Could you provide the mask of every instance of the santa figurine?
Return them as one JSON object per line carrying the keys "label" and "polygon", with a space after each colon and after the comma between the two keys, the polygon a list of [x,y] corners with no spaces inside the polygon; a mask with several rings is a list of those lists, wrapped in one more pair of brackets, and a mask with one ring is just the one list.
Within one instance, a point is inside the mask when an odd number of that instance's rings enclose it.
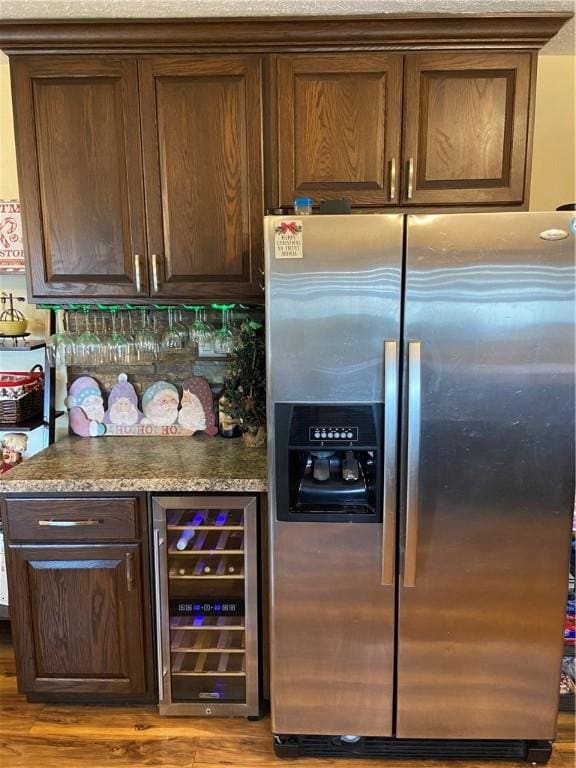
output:
{"label": "santa figurine", "polygon": [[156,381],[145,390],[142,399],[142,405],[144,413],[144,418],[141,423],[158,426],[169,426],[176,423],[178,417],[179,395],[177,388],[172,384],[166,381]]}
{"label": "santa figurine", "polygon": [[178,424],[183,428],[193,433],[199,431],[205,431],[208,435],[213,436],[218,432],[215,422],[213,403],[213,396],[209,384],[204,378],[194,377],[184,381],[182,387],[183,391],[180,410],[178,414]]}
{"label": "santa figurine", "polygon": [[73,433],[84,437],[102,436],[106,430],[103,423],[104,415],[103,398],[98,384],[92,377],[81,376],[71,384],[66,402],[68,408],[69,424]]}
{"label": "santa figurine", "polygon": [[104,423],[125,426],[132,426],[138,424],[143,417],[143,413],[138,409],[138,397],[133,385],[129,382],[125,373],[121,373],[118,377],[118,382],[112,389],[108,398],[108,408],[104,417]]}

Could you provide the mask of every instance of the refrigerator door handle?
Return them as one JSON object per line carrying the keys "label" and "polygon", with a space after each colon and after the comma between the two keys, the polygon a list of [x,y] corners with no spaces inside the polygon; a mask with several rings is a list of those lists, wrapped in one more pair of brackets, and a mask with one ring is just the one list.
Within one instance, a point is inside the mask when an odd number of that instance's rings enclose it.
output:
{"label": "refrigerator door handle", "polygon": [[408,414],[406,519],[403,587],[414,587],[416,582],[417,538],[418,534],[419,479],[419,465],[421,426],[421,342],[412,340],[408,345]]}
{"label": "refrigerator door handle", "polygon": [[398,392],[398,368],[397,343],[393,341],[386,341],[384,356],[384,441],[383,464],[382,557],[381,585],[390,587],[394,582],[394,566],[396,527],[397,469]]}

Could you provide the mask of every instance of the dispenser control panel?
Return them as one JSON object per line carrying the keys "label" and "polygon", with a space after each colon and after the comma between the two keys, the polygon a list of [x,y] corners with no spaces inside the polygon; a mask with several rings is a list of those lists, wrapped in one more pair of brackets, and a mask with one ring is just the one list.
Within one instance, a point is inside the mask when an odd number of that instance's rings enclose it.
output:
{"label": "dispenser control panel", "polygon": [[352,426],[314,426],[309,428],[309,441],[358,441],[358,427]]}

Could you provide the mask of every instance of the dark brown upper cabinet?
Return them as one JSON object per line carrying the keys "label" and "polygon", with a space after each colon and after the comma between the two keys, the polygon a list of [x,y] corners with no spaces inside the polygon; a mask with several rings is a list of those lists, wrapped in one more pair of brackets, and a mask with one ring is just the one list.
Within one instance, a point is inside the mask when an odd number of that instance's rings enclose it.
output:
{"label": "dark brown upper cabinet", "polygon": [[144,213],[136,61],[118,57],[60,56],[56,57],[34,56],[13,60],[12,65],[15,123],[20,190],[27,241],[29,293],[36,298],[55,297],[132,297],[147,291],[145,263],[138,277],[137,260],[145,255]]}
{"label": "dark brown upper cabinet", "polygon": [[424,205],[519,204],[524,201],[527,176],[529,121],[531,89],[532,56],[527,53],[427,53],[407,55],[405,63],[402,203]]}
{"label": "dark brown upper cabinet", "polygon": [[49,297],[99,299],[226,298],[261,301],[263,191],[262,186],[262,151],[261,58],[257,56],[179,56],[145,57],[21,57],[12,65],[20,185],[26,225],[31,297],[41,300]]}
{"label": "dark brown upper cabinet", "polygon": [[359,54],[336,54],[280,56],[277,61],[277,98],[279,201],[281,205],[292,205],[295,197],[302,196],[311,197],[316,205],[323,198],[349,197],[354,205],[379,206],[397,203],[402,97],[402,55],[364,52]]}
{"label": "dark brown upper cabinet", "polygon": [[200,300],[261,301],[262,219],[266,207],[291,206],[295,197],[350,198],[355,208],[415,210],[528,207],[537,53],[572,16],[569,12],[515,14],[378,15],[365,17],[207,19],[41,22],[9,21],[0,23],[0,47],[10,54],[18,162],[31,300]]}
{"label": "dark brown upper cabinet", "polygon": [[163,56],[144,58],[140,63],[140,90],[148,240],[152,296],[184,298],[191,296],[245,298],[261,296],[259,269],[262,265],[262,226],[263,209],[261,139],[261,60],[258,56],[225,55],[221,56]]}

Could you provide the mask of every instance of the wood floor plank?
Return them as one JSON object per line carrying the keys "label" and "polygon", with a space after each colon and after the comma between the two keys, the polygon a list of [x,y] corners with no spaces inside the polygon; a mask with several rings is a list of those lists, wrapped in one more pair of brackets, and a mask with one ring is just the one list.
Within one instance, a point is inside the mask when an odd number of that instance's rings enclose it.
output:
{"label": "wood floor plank", "polygon": [[5,701],[2,696],[0,699],[0,735],[5,738],[15,734],[21,735],[29,733],[44,705],[40,704],[31,705],[26,703],[22,707],[22,702],[18,701],[14,702]]}
{"label": "wood floor plank", "polygon": [[186,739],[178,738],[162,740],[138,741],[121,740],[111,741],[94,741],[75,738],[55,739],[33,736],[15,736],[9,739],[0,739],[0,765],[4,768],[30,768],[37,765],[46,768],[109,768],[111,764],[118,768],[144,768],[149,765],[161,768],[192,768],[194,764],[194,750]]}
{"label": "wood floor plank", "polygon": [[576,719],[573,713],[563,712],[558,714],[556,737],[556,743],[570,742],[574,746],[575,738],[575,731]]}
{"label": "wood floor plank", "polygon": [[84,738],[111,739],[160,739],[181,737],[190,739],[207,738],[211,739],[226,738],[234,738],[271,739],[269,721],[250,722],[243,718],[221,718],[159,717],[156,708],[120,708],[59,706],[45,705],[32,728],[32,735],[51,737],[74,735]]}

